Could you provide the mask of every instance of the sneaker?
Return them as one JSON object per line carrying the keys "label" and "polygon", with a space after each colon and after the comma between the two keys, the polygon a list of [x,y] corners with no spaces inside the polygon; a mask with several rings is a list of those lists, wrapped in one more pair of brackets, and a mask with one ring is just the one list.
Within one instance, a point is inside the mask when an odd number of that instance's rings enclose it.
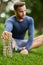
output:
{"label": "sneaker", "polygon": [[3,43],[3,55],[5,56],[12,57],[12,35],[9,31],[8,34],[9,32],[8,39],[2,39]]}

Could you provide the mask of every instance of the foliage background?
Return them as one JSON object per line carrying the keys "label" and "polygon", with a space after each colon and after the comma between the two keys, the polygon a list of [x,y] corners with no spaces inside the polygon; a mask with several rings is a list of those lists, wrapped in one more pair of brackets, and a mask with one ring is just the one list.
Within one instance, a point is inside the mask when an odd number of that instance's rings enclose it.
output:
{"label": "foliage background", "polygon": [[[3,47],[2,42],[1,35],[4,29],[4,24],[6,19],[15,14],[13,12],[13,7],[12,6],[14,5],[11,5],[17,1],[20,1],[18,0],[0,0],[0,65],[43,65],[43,47],[38,47],[40,48],[30,50],[28,55],[23,55],[17,52],[15,52],[13,53],[13,57],[12,58],[6,57],[4,57],[2,51],[3,51]],[[34,35],[35,33],[35,37],[41,35],[39,34],[43,34],[43,0],[20,0],[23,1],[26,3],[27,13],[28,16],[32,16],[34,19],[35,31]],[[27,34],[28,30],[26,33],[26,40],[28,38]]]}

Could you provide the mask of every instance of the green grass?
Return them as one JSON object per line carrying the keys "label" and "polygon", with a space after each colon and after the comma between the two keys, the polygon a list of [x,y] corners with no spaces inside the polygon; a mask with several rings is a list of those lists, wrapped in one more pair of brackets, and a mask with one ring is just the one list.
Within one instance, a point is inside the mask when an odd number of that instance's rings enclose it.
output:
{"label": "green grass", "polygon": [[[4,28],[4,25],[3,24],[0,24],[0,65],[43,65],[43,47],[37,48],[37,49],[33,49],[29,51],[28,55],[24,55],[19,53],[19,52],[15,52],[13,53],[13,57],[12,58],[6,57],[4,57],[2,52],[3,52],[3,45],[2,45],[1,34],[2,34]],[[27,35],[27,34],[26,35]],[[27,37],[27,36],[26,37]]]}

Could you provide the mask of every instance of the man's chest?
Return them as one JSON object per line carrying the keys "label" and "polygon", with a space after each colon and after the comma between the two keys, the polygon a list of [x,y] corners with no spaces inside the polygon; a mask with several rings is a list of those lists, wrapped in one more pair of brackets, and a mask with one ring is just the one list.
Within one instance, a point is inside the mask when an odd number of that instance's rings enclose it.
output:
{"label": "man's chest", "polygon": [[27,28],[27,23],[25,22],[21,22],[23,23],[16,22],[13,27],[15,31],[20,32],[22,32],[26,30]]}

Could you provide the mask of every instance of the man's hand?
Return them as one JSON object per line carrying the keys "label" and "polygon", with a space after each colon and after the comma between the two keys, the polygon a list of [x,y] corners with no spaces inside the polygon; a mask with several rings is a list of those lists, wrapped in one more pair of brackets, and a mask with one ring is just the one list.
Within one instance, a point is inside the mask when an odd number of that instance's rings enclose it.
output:
{"label": "man's hand", "polygon": [[8,39],[9,34],[13,35],[12,34],[11,32],[4,31],[2,34],[1,38],[4,39]]}
{"label": "man's hand", "polygon": [[25,49],[20,52],[22,54],[28,54],[28,50]]}

